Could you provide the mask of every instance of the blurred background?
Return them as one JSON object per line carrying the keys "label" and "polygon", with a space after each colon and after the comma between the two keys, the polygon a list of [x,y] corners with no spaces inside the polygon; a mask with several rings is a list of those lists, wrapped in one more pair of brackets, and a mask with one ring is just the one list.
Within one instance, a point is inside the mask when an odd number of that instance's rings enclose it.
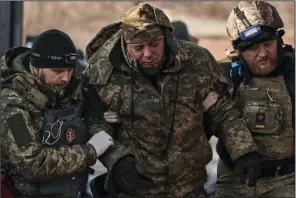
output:
{"label": "blurred background", "polygon": [[[47,29],[56,28],[68,33],[74,41],[77,48],[84,52],[87,44],[100,30],[103,27],[121,19],[126,11],[134,5],[141,2],[117,1],[101,2],[79,1],[69,2],[71,1],[47,2],[33,2],[25,1],[23,7],[23,42],[29,36],[38,34]],[[225,54],[225,49],[229,49],[231,46],[226,34],[225,25],[227,19],[232,9],[237,3],[237,1],[230,2],[228,1],[216,1],[198,2],[188,1],[183,2],[157,1],[145,1],[156,7],[163,9],[171,20],[171,22],[176,21],[181,21],[185,23],[191,38],[201,46],[209,49],[217,60],[224,58]],[[285,24],[285,32],[284,41],[294,46],[294,1],[270,1],[276,7]],[[207,165],[208,179],[205,188],[210,195],[214,195],[217,169],[216,171],[218,156],[215,150],[217,140],[214,136],[210,141],[213,152],[213,160]]]}
{"label": "blurred background", "polygon": [[[120,1],[105,1],[101,2],[97,1],[39,1],[7,2],[0,1],[0,55],[8,48],[13,47],[21,44],[30,47],[35,36],[48,29],[59,29],[70,35],[76,45],[82,66],[81,70],[88,66],[84,59],[85,48],[88,43],[103,27],[121,19],[126,11],[134,5],[142,2]],[[171,20],[171,22],[180,21],[186,24],[189,34],[188,38],[211,51],[215,58],[219,60],[225,57],[225,50],[232,47],[227,37],[225,27],[226,21],[232,9],[239,1],[209,1],[205,2],[191,1],[186,1],[178,2],[166,0],[167,1],[145,1],[148,3],[163,10]],[[284,29],[286,33],[283,41],[294,46],[294,39],[295,1],[267,1],[276,7],[285,24]],[[214,136],[210,141],[213,151],[213,160],[207,165],[208,181],[205,187],[209,195],[214,194],[216,177],[217,172],[216,168],[218,157],[215,147],[217,140]]]}
{"label": "blurred background", "polygon": [[[124,13],[131,7],[140,2],[120,1],[98,2],[88,1],[65,1],[49,2],[25,1],[23,5],[23,41],[25,42],[27,36],[38,34],[47,29],[56,28],[66,32],[72,37],[77,47],[84,52],[86,46],[91,39],[99,32],[102,27],[121,19]],[[209,1],[205,2],[189,1],[182,2],[158,1],[144,1],[146,2],[164,10],[164,11],[172,21],[180,20],[186,23],[190,35],[198,39],[198,44],[209,49],[217,59],[223,58],[225,54],[225,49],[230,47],[230,43],[226,37],[225,24],[227,18],[232,9],[238,2],[220,1]],[[294,45],[294,1],[270,1],[278,10],[285,24],[286,35],[284,37],[286,42]]]}

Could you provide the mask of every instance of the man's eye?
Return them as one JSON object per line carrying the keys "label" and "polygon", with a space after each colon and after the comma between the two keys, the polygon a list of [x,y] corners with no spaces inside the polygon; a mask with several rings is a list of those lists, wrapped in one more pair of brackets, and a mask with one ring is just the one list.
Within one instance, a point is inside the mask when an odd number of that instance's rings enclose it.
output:
{"label": "man's eye", "polygon": [[143,46],[134,46],[133,49],[137,51],[139,51],[143,49]]}
{"label": "man's eye", "polygon": [[159,44],[159,42],[152,42],[150,45],[154,47],[158,46]]}
{"label": "man's eye", "polygon": [[256,50],[258,47],[258,45],[256,45],[249,48],[251,50]]}
{"label": "man's eye", "polygon": [[61,73],[65,71],[66,70],[60,69],[53,69],[52,71],[58,74],[59,73]]}
{"label": "man's eye", "polygon": [[268,47],[272,45],[272,42],[267,42],[263,44],[265,45],[263,46]]}

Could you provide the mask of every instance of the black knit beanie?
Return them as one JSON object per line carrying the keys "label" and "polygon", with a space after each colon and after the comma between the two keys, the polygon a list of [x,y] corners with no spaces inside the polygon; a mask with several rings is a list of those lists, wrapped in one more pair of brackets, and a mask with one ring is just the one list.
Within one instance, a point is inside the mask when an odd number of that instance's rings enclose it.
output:
{"label": "black knit beanie", "polygon": [[54,29],[43,32],[39,35],[34,42],[32,46],[31,51],[30,60],[33,67],[40,68],[74,68],[76,64],[78,57],[75,46],[73,42],[69,36],[65,33],[55,29]]}

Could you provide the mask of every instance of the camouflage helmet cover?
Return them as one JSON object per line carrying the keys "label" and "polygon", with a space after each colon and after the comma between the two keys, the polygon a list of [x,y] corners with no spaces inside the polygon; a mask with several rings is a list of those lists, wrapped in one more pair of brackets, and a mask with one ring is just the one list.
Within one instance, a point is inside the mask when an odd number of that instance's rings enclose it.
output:
{"label": "camouflage helmet cover", "polygon": [[[252,26],[253,25],[267,26],[276,30],[284,27],[284,24],[275,7],[268,3],[263,1],[250,1],[252,2],[244,1],[240,1],[238,4],[239,9],[242,11]],[[229,37],[230,41],[234,41],[239,39],[240,36],[239,33],[247,28],[242,22],[236,15],[233,9],[227,20],[226,25],[226,30]]]}
{"label": "camouflage helmet cover", "polygon": [[168,28],[171,32],[173,29],[170,21],[167,16],[161,9],[152,7],[152,6],[146,3],[142,3],[132,7],[131,9],[126,12],[122,20],[122,27],[124,38],[127,43],[138,42],[158,37],[163,37],[163,28]]}

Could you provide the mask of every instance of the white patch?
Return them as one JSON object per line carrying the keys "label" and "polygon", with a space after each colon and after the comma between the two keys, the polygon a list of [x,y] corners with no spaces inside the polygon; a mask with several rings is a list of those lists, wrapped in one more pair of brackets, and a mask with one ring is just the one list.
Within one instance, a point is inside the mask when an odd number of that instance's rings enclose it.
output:
{"label": "white patch", "polygon": [[51,59],[54,60],[62,60],[62,57],[55,56],[51,56]]}
{"label": "white patch", "polygon": [[210,92],[202,103],[202,105],[204,109],[204,111],[207,111],[210,107],[216,103],[219,96],[219,94],[215,91],[211,92]]}

